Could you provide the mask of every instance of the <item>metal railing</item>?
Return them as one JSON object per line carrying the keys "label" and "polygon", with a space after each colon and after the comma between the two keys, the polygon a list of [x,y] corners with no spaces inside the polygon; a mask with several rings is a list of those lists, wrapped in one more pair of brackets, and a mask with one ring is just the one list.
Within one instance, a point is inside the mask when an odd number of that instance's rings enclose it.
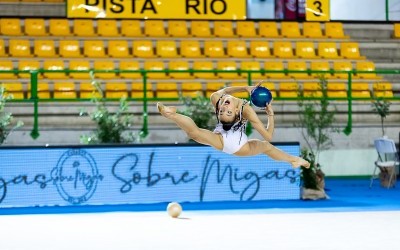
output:
{"label": "metal railing", "polygon": [[[347,74],[347,97],[305,97],[301,96],[295,97],[274,97],[274,101],[286,101],[309,100],[319,100],[323,98],[330,100],[336,100],[347,101],[347,124],[343,132],[348,135],[352,132],[352,104],[353,100],[359,100],[370,101],[375,100],[373,96],[368,98],[352,97],[352,76],[355,74],[400,74],[400,70],[389,70],[359,71],[355,70],[349,71],[345,71],[331,70],[327,71],[309,70],[228,70],[175,70],[116,70],[71,70],[67,69],[63,70],[48,70],[40,69],[36,70],[0,70],[0,74],[5,73],[12,73],[16,74],[23,73],[29,73],[31,86],[30,91],[30,98],[22,99],[12,99],[11,102],[25,102],[33,104],[33,128],[31,132],[31,137],[35,139],[39,137],[39,102],[86,102],[92,100],[87,98],[74,98],[70,99],[64,98],[38,98],[38,85],[39,75],[45,73],[86,73],[90,74],[103,73],[139,73],[142,75],[143,93],[143,98],[126,97],[127,101],[131,101],[142,102],[143,108],[143,123],[141,131],[144,135],[148,135],[148,102],[157,101],[179,101],[179,98],[169,98],[147,97],[147,85],[148,79],[147,75],[150,73],[237,73],[247,75],[247,82],[249,85],[253,84],[252,74],[259,73],[265,74],[266,73],[276,74],[281,73],[287,74],[296,73],[303,73],[321,75],[328,74]],[[386,100],[396,100],[400,101],[400,96],[385,97]],[[120,100],[117,98],[102,98],[107,101],[115,101]],[[218,79],[221,81],[229,79]],[[178,79],[177,81],[182,81],[182,79]],[[303,79],[298,81],[304,81]]]}

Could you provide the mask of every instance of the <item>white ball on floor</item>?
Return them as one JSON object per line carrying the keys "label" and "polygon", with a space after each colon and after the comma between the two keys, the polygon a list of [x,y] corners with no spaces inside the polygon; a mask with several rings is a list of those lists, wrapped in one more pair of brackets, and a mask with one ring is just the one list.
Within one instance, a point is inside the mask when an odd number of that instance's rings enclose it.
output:
{"label": "white ball on floor", "polygon": [[180,217],[178,216],[181,214],[182,210],[182,208],[180,204],[176,202],[172,202],[170,203],[169,203],[167,207],[167,211],[169,215],[170,216],[174,218]]}

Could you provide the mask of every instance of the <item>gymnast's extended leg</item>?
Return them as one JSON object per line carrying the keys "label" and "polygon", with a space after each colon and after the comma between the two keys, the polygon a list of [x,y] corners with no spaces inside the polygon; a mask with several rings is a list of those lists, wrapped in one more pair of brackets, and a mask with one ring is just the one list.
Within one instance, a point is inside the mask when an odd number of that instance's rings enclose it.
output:
{"label": "gymnast's extended leg", "polygon": [[157,107],[160,113],[165,117],[173,121],[184,131],[185,131],[188,136],[189,137],[197,142],[205,145],[209,145],[219,150],[222,150],[223,146],[222,140],[220,136],[208,130],[204,129],[198,127],[190,117],[180,114],[176,113],[176,107],[171,107],[165,106],[161,103],[157,103]]}
{"label": "gymnast's extended leg", "polygon": [[261,154],[265,154],[271,158],[277,161],[284,161],[290,163],[294,167],[305,166],[307,169],[310,165],[310,163],[300,157],[287,154],[287,153],[274,146],[270,143],[266,141],[262,141],[257,139],[253,139],[248,141],[239,151],[235,153],[235,155],[242,156],[249,156]]}

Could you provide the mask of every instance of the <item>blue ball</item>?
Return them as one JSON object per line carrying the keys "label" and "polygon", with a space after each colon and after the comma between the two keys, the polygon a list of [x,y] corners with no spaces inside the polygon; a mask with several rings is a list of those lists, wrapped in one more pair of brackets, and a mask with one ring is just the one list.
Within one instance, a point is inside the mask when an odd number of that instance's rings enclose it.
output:
{"label": "blue ball", "polygon": [[260,108],[264,108],[270,103],[272,99],[272,95],[270,91],[267,88],[260,86],[256,88],[251,92],[251,101],[253,105]]}

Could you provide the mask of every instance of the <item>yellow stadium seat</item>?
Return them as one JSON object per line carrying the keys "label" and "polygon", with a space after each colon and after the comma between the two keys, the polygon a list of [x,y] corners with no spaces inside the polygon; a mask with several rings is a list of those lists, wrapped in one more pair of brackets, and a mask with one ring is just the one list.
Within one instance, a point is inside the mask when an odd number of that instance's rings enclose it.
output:
{"label": "yellow stadium seat", "polygon": [[179,20],[169,20],[168,23],[168,35],[172,37],[188,37],[189,35],[188,29],[186,21]]}
{"label": "yellow stadium seat", "polygon": [[115,20],[109,20],[99,19],[97,22],[97,34],[103,37],[115,37],[120,35],[118,30],[117,21]]}
{"label": "yellow stadium seat", "polygon": [[134,41],[133,42],[133,54],[135,57],[144,58],[150,58],[155,57],[152,41],[146,40],[136,40]]}
{"label": "yellow stadium seat", "polygon": [[[338,61],[333,63],[333,69],[336,71],[352,71],[353,69],[352,63],[348,61]],[[348,73],[334,73],[333,76],[337,78],[343,79],[347,79],[348,77]]]}
{"label": "yellow stadium seat", "polygon": [[55,91],[53,94],[53,98],[58,99],[73,99],[77,98],[77,93],[74,91],[68,91],[70,92],[65,91],[59,92],[60,91]]}
{"label": "yellow stadium seat", "polygon": [[[169,69],[172,70],[188,70],[190,69],[189,64],[187,61],[181,61],[171,60],[169,63]],[[171,78],[178,79],[189,79],[193,78],[193,77],[190,72],[181,72],[183,73],[177,72],[170,72],[169,75]]]}
{"label": "yellow stadium seat", "polygon": [[200,58],[205,56],[202,54],[200,46],[199,41],[191,40],[182,40],[180,44],[180,54],[182,57],[191,58]]}
{"label": "yellow stadium seat", "polygon": [[5,89],[5,96],[7,96],[11,95],[13,98],[14,99],[24,99],[24,92],[23,88],[22,83],[18,82],[8,82],[6,83],[0,84],[1,87],[2,85]]}
{"label": "yellow stadium seat", "polygon": [[196,97],[200,96],[204,96],[203,92],[199,91],[181,91],[181,96],[186,97],[196,98]]}
{"label": "yellow stadium seat", "polygon": [[31,49],[30,41],[28,40],[18,40],[10,39],[9,42],[9,52],[10,56],[15,57],[30,57],[32,56]]}
{"label": "yellow stadium seat", "polygon": [[[122,70],[131,70],[133,71],[140,70],[140,66],[138,61],[120,61],[119,64],[119,69]],[[137,79],[142,78],[141,73],[139,72],[120,72],[119,75],[121,78],[130,79]]]}
{"label": "yellow stadium seat", "polygon": [[394,96],[393,91],[377,91],[373,93],[374,97],[381,98],[393,98]]}
{"label": "yellow stadium seat", "polygon": [[37,57],[58,57],[58,53],[57,55],[56,52],[54,40],[34,40],[34,55]]}
{"label": "yellow stadium seat", "polygon": [[341,56],[347,59],[365,59],[365,56],[361,56],[360,54],[359,47],[358,43],[354,42],[344,42],[340,44],[340,46]]}
{"label": "yellow stadium seat", "polygon": [[248,38],[257,37],[257,31],[256,33],[255,23],[252,21],[239,21],[238,23],[237,21],[237,26],[236,28],[237,34],[239,37]]}
{"label": "yellow stadium seat", "polygon": [[315,51],[315,47],[313,42],[296,42],[296,56],[300,58],[309,59],[313,59],[318,58]]}
{"label": "yellow stadium seat", "polygon": [[204,55],[211,58],[221,58],[226,57],[224,46],[222,41],[212,40],[208,40],[204,42]]}
{"label": "yellow stadium seat", "polygon": [[181,86],[182,94],[182,96],[186,97],[190,97],[194,98],[198,96],[198,95],[203,96],[203,87],[202,83],[198,82],[183,82]]}
{"label": "yellow stadium seat", "polygon": [[53,18],[49,19],[49,31],[50,35],[57,36],[70,36],[71,34],[71,30],[70,26],[69,21],[68,19],[56,19]]}
{"label": "yellow stadium seat", "polygon": [[323,96],[323,92],[321,91],[321,87],[319,83],[315,82],[304,82],[303,85],[303,96],[306,97],[321,97]]}
{"label": "yellow stadium seat", "polygon": [[324,36],[322,32],[321,26],[319,22],[304,22],[303,25],[303,36],[307,38],[324,38]]}
{"label": "yellow stadium seat", "polygon": [[94,58],[104,57],[108,56],[106,55],[104,42],[101,40],[84,40],[83,43],[83,50],[84,56],[91,58]]}
{"label": "yellow stadium seat", "polygon": [[129,49],[128,41],[124,40],[109,40],[107,46],[108,50],[107,54],[111,57],[116,58],[131,58],[132,56],[130,52],[130,47]]}
{"label": "yellow stadium seat", "polygon": [[250,57],[250,56],[247,49],[246,42],[241,40],[238,40],[234,41],[228,41],[227,44],[227,52],[228,56],[235,58],[246,58]]}
{"label": "yellow stadium seat", "polygon": [[394,31],[393,36],[395,38],[400,38],[400,23],[395,23],[393,29],[394,27]]}
{"label": "yellow stadium seat", "polygon": [[271,58],[272,56],[270,51],[270,47],[268,42],[266,41],[260,41],[252,40],[254,41],[250,41],[250,53],[253,57],[258,58]]}
{"label": "yellow stadium seat", "polygon": [[53,92],[54,98],[77,98],[77,94],[74,82],[55,82],[54,85],[54,94]]}
{"label": "yellow stadium seat", "polygon": [[80,98],[86,98],[101,97],[100,93],[97,92],[95,87],[94,86],[91,82],[81,82],[80,85]]}
{"label": "yellow stadium seat", "polygon": [[[243,70],[255,71],[259,71],[261,70],[260,63],[257,61],[242,61],[240,65],[240,69]],[[258,73],[251,73],[251,79],[260,79],[264,78],[263,74],[260,72],[256,72]],[[241,75],[242,77],[247,78],[248,74],[243,72]]]}
{"label": "yellow stadium seat", "polygon": [[159,57],[166,58],[174,58],[178,57],[177,48],[175,41],[169,40],[158,40],[156,44],[156,52]]}
{"label": "yellow stadium seat", "polygon": [[[20,60],[18,63],[18,70],[23,71],[27,71],[36,70],[40,69],[40,62],[38,61],[34,61]],[[30,78],[31,74],[29,73],[20,73],[18,74],[19,78]]]}
{"label": "yellow stadium seat", "polygon": [[259,22],[259,36],[269,38],[276,38],[281,37],[278,31],[277,23],[275,22]]}
{"label": "yellow stadium seat", "polygon": [[233,28],[232,21],[214,21],[214,35],[217,37],[223,37],[225,38],[234,37],[236,36]]}
{"label": "yellow stadium seat", "polygon": [[377,83],[373,83],[373,90],[374,92],[379,91],[392,91],[393,89],[392,84],[389,82],[375,82]]}
{"label": "yellow stadium seat", "polygon": [[[285,69],[282,61],[269,61],[264,63],[264,69],[268,71],[282,71]],[[268,78],[273,78],[271,79],[280,78],[288,78],[288,76],[283,72],[276,73],[272,72],[265,72],[264,76],[265,75]]]}
{"label": "yellow stadium seat", "polygon": [[2,35],[7,36],[22,36],[23,34],[22,30],[22,26],[19,18],[1,18],[0,21],[0,30]]}
{"label": "yellow stadium seat", "polygon": [[327,85],[327,90],[330,91],[347,91],[346,85],[347,87],[346,83],[340,82],[328,82]]}
{"label": "yellow stadium seat", "polygon": [[296,91],[279,91],[279,96],[283,98],[297,98],[298,96],[298,92]]}
{"label": "yellow stadium seat", "polygon": [[[95,70],[115,70],[115,66],[113,61],[94,61],[94,63],[93,65]],[[95,73],[95,77],[101,79],[111,79],[116,78],[116,74],[115,72],[111,72],[107,73],[106,72],[102,73],[98,72],[99,73]]]}
{"label": "yellow stadium seat", "polygon": [[[45,60],[43,63],[43,69],[46,70],[52,71],[65,70],[65,65],[63,60]],[[67,79],[69,78],[65,72],[53,72],[55,73],[48,72],[44,72],[43,75],[45,78],[52,79]]]}
{"label": "yellow stadium seat", "polygon": [[[51,95],[49,89],[49,84],[47,83],[39,82],[37,86],[37,97],[40,99],[47,99],[51,98]],[[28,88],[27,97],[30,98],[31,96],[31,84],[28,84]]]}
{"label": "yellow stadium seat", "polygon": [[173,82],[158,82],[160,83],[156,83],[156,96],[159,98],[178,98],[179,96],[178,88],[177,83]]}
{"label": "yellow stadium seat", "polygon": [[320,78],[322,76],[327,79],[332,78],[332,74],[330,72],[330,65],[328,61],[313,61],[309,64],[311,64],[310,69],[313,71],[323,71],[325,72],[311,73],[311,77],[312,76],[316,78]]}
{"label": "yellow stadium seat", "polygon": [[0,42],[0,57],[7,57],[8,55],[6,52],[5,47],[4,40],[1,39]]}
{"label": "yellow stadium seat", "polygon": [[238,70],[235,61],[218,61],[217,64],[217,69],[220,70],[227,71],[227,72],[231,71],[232,73],[230,73],[218,72],[217,75],[218,76],[221,78],[226,79],[236,79],[240,78],[240,74],[236,72],[232,72]]}
{"label": "yellow stadium seat", "polygon": [[271,93],[273,98],[277,96],[277,93],[275,85],[273,82],[263,82],[262,85],[263,86],[267,88],[269,90],[270,90]]}
{"label": "yellow stadium seat", "polygon": [[[78,71],[82,71],[91,70],[89,61],[83,60],[69,61],[69,69],[72,70]],[[70,72],[69,75],[71,78],[78,79],[89,79],[91,78],[89,72]]]}
{"label": "yellow stadium seat", "polygon": [[279,96],[282,97],[292,98],[293,97],[298,97],[298,93],[299,87],[297,83],[295,82],[281,82],[278,84],[279,92]]}
{"label": "yellow stadium seat", "polygon": [[164,24],[164,20],[145,20],[144,23],[144,32],[146,36],[153,37],[165,37],[166,35]]}
{"label": "yellow stadium seat", "polygon": [[[196,70],[213,70],[215,69],[212,61],[194,61],[193,65],[193,69]],[[213,79],[217,78],[215,73],[213,72],[194,72],[193,74],[196,78],[205,79]]]}
{"label": "yellow stadium seat", "polygon": [[59,54],[61,57],[68,58],[78,58],[82,57],[81,48],[78,40],[60,40],[59,43]]}
{"label": "yellow stadium seat", "polygon": [[28,18],[24,20],[24,31],[26,35],[31,36],[44,36],[48,35],[46,28],[45,20],[42,18]]}
{"label": "yellow stadium seat", "polygon": [[106,99],[107,98],[119,98],[128,97],[128,92],[126,83],[122,82],[107,82],[105,86]]}
{"label": "yellow stadium seat", "polygon": [[[360,61],[356,62],[356,70],[359,71],[366,71],[371,72],[375,71],[375,66],[373,62],[369,61]],[[382,77],[375,74],[377,73],[363,73],[359,72],[361,73],[356,73],[355,76],[356,78],[369,79],[381,79]]]}
{"label": "yellow stadium seat", "polygon": [[347,91],[327,91],[327,94],[328,98],[347,98]]}
{"label": "yellow stadium seat", "polygon": [[95,32],[94,24],[94,20],[90,19],[74,19],[73,26],[73,34],[78,37],[94,36],[98,35]]}
{"label": "yellow stadium seat", "polygon": [[[305,61],[289,61],[288,64],[287,69],[290,70],[308,70],[307,65]],[[309,74],[306,72],[302,73],[298,72],[288,72],[288,75],[296,79],[306,79],[310,78]]]}
{"label": "yellow stadium seat", "polygon": [[354,84],[354,81],[351,85],[351,90],[358,91],[369,91],[369,84],[365,82],[355,82]]}
{"label": "yellow stadium seat", "polygon": [[[144,86],[146,86],[142,83],[132,83],[131,86],[131,90],[139,91],[143,92],[144,90]],[[152,85],[151,83],[147,82],[146,87],[146,91],[151,91],[153,90]]]}
{"label": "yellow stadium seat", "polygon": [[213,35],[211,32],[209,21],[191,21],[191,35],[195,37],[204,37],[208,38],[209,37],[213,37]]}
{"label": "yellow stadium seat", "polygon": [[371,96],[371,95],[370,91],[366,90],[368,91],[351,91],[352,97],[355,98],[370,98]]}
{"label": "yellow stadium seat", "polygon": [[298,38],[302,37],[301,33],[300,32],[299,23],[297,22],[281,22],[281,33],[283,37],[290,38]]}
{"label": "yellow stadium seat", "polygon": [[[135,90],[131,91],[131,97],[134,98],[144,98],[144,92],[142,91],[138,91]],[[154,94],[153,91],[146,91],[146,99],[149,98],[154,98]]]}
{"label": "yellow stadium seat", "polygon": [[[147,70],[165,70],[164,62],[160,61],[145,61],[144,64],[144,69]],[[150,79],[164,79],[168,78],[167,74],[164,72],[157,72],[149,73],[148,71],[147,76]]]}
{"label": "yellow stadium seat", "polygon": [[320,85],[318,82],[304,82],[303,85],[303,90],[306,91],[317,91],[321,90],[321,86]]}
{"label": "yellow stadium seat", "polygon": [[[9,70],[14,70],[13,62],[10,60],[1,60],[0,63],[0,70],[8,71]],[[0,80],[3,79],[15,79],[16,77],[15,73],[1,73],[0,76]]]}
{"label": "yellow stadium seat", "polygon": [[334,42],[321,42],[319,43],[318,44],[318,54],[321,58],[330,59],[337,59],[342,57],[339,55],[337,48],[337,44]]}
{"label": "yellow stadium seat", "polygon": [[329,38],[346,39],[350,38],[346,34],[345,36],[342,23],[336,22],[326,22],[325,25],[325,36]]}
{"label": "yellow stadium seat", "polygon": [[294,58],[292,46],[291,42],[285,41],[275,41],[273,45],[273,55],[279,58]]}
{"label": "yellow stadium seat", "polygon": [[211,95],[213,93],[225,87],[225,84],[224,83],[216,82],[207,82],[206,85],[206,96],[208,99]]}
{"label": "yellow stadium seat", "polygon": [[128,20],[124,19],[126,20],[121,20],[121,35],[125,36],[126,37],[140,37],[144,36],[141,25],[140,20]]}

